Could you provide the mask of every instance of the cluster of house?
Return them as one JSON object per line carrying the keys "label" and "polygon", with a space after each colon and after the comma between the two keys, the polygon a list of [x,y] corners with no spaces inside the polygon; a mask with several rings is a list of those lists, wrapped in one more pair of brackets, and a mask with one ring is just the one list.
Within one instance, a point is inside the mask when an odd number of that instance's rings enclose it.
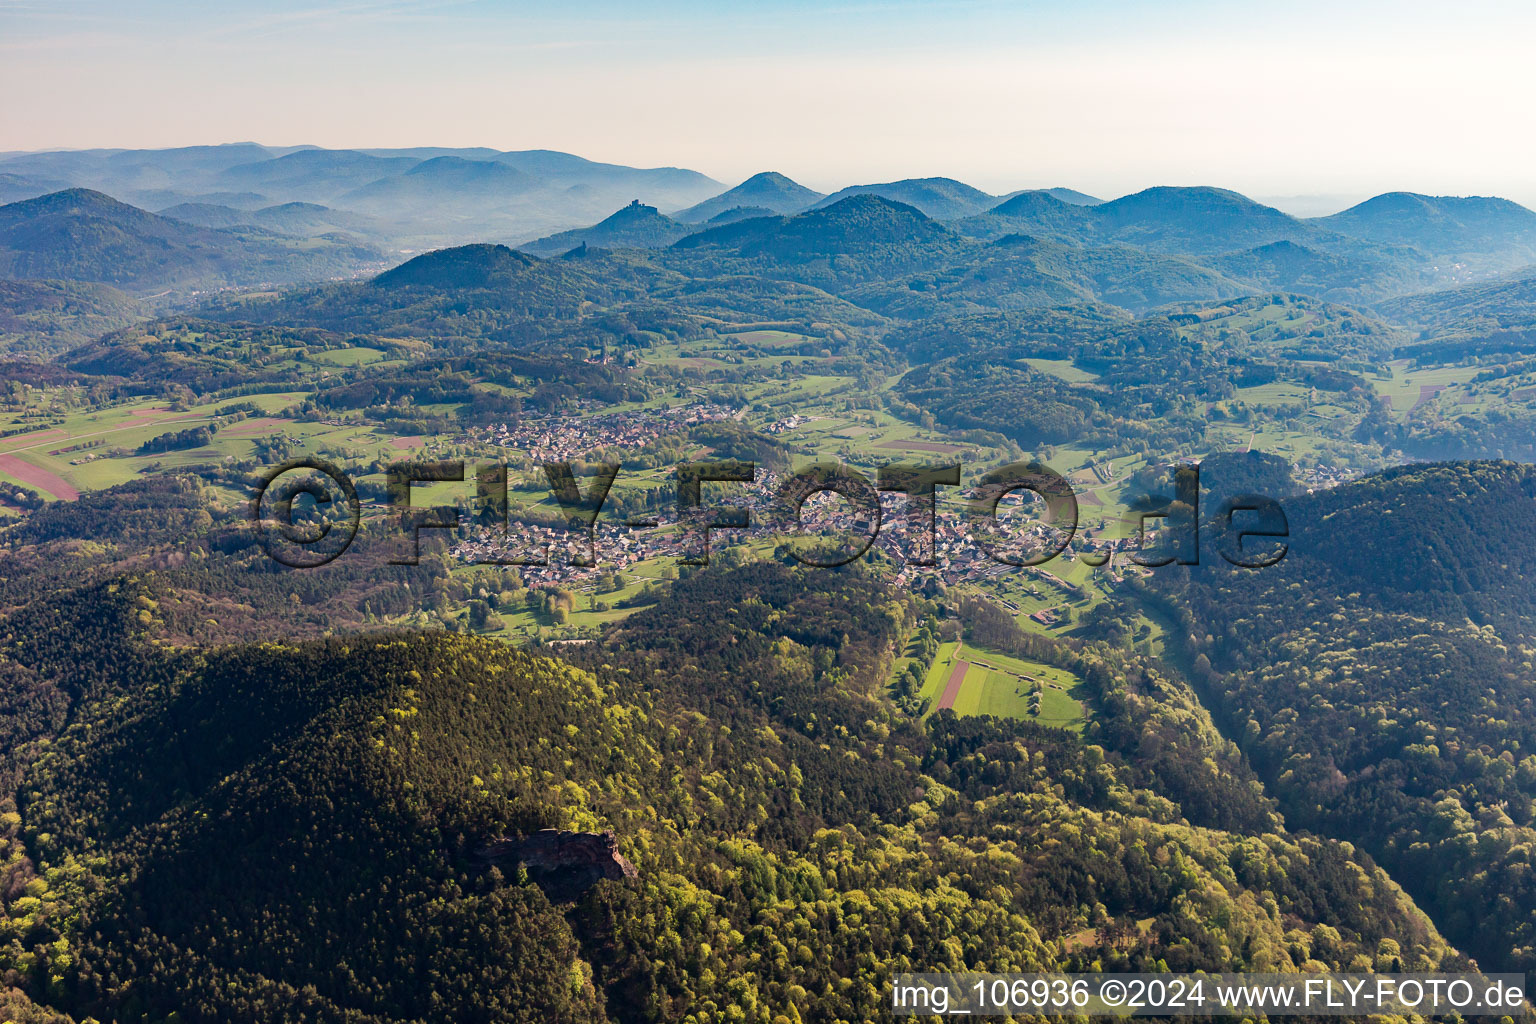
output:
{"label": "cluster of house", "polygon": [[[503,530],[496,527],[467,529],[452,551],[460,560],[471,563],[500,564],[515,560],[525,585],[532,588],[550,585],[572,586],[591,581],[601,574],[625,571],[638,562],[659,558],[678,558],[684,554],[685,535],[677,528],[677,513],[670,511],[657,514],[654,526],[631,526],[600,515],[589,536],[577,531],[514,520]],[[772,510],[773,496],[780,482],[776,473],[759,470],[756,482],[740,485],[740,492],[729,500],[751,512],[753,523],[762,523]],[[723,542],[716,539],[713,546],[716,551]]]}
{"label": "cluster of house", "polygon": [[1361,474],[1359,471],[1337,466],[1326,466],[1320,464],[1301,474],[1301,481],[1310,493],[1315,491],[1329,489],[1358,478]]}
{"label": "cluster of house", "polygon": [[454,557],[471,564],[516,564],[524,585],[532,589],[550,586],[572,587],[595,581],[598,575],[629,570],[635,563],[664,556],[682,554],[678,533],[659,529],[638,529],[600,519],[587,537],[575,531],[518,521],[511,522],[505,531],[492,528],[467,530],[453,548]]}
{"label": "cluster of house", "polygon": [[[922,586],[935,577],[947,586],[980,582],[1016,571],[1040,578],[1070,593],[1075,593],[1079,588],[1052,573],[1045,567],[1055,563],[1068,563],[1086,554],[1098,561],[1109,557],[1106,567],[1116,567],[1118,554],[1135,550],[1133,540],[1097,537],[1090,531],[1084,531],[1058,555],[1040,565],[1019,567],[995,557],[985,538],[977,540],[971,520],[952,513],[940,512],[935,518],[934,566],[903,565],[907,548],[904,538],[883,530],[877,543],[889,550],[899,567],[895,579],[900,583]],[[1034,523],[1002,545],[991,542],[991,548],[1002,547],[1010,557],[1028,557],[1044,551],[1059,542],[1059,535],[1043,523]]]}
{"label": "cluster of house", "polygon": [[[457,558],[469,563],[494,564],[516,561],[526,587],[581,586],[601,574],[623,572],[646,560],[683,557],[687,541],[674,510],[656,515],[653,526],[635,527],[601,515],[590,534],[515,520],[505,528],[467,528],[453,550]],[[1022,568],[997,560],[974,534],[972,522],[964,516],[941,509],[934,518],[933,565],[915,565],[908,561],[919,539],[906,536],[905,497],[898,493],[881,494],[881,520],[873,545],[888,554],[896,569],[894,582],[916,589],[928,587],[936,580],[948,586],[985,580],[1020,570],[1071,593],[1078,588],[1040,566]],[[806,502],[801,510],[798,536],[821,537],[844,552],[858,547],[871,531],[870,511],[834,497]],[[787,513],[777,496],[784,478],[760,468],[755,482],[733,486],[729,503],[750,511],[753,535],[765,536]],[[1069,562],[1087,553],[1098,557],[1134,549],[1133,540],[1107,538],[1086,529],[1056,560]],[[1007,540],[1011,554],[1043,550],[1054,543],[1050,527],[1036,522]],[[711,547],[717,554],[737,530],[715,532]],[[1110,572],[1118,576],[1119,560],[1112,560]]]}
{"label": "cluster of house", "polygon": [[[675,511],[666,510],[647,527],[629,526],[609,515],[601,515],[590,535],[516,520],[504,529],[467,527],[454,548],[456,556],[467,563],[517,564],[525,586],[582,587],[602,574],[623,573],[648,560],[674,560],[690,552]],[[472,431],[469,439],[511,448],[533,461],[578,460],[600,449],[637,449],[688,426],[739,418],[739,412],[719,404],[699,403],[675,408],[637,410],[578,417],[539,418]],[[921,539],[907,536],[904,495],[882,493],[880,525],[874,542],[895,565],[895,582],[915,589],[984,581],[1021,570],[1070,593],[1077,588],[1040,566],[1022,568],[999,561],[973,532],[975,524],[968,516],[941,510],[935,518],[932,566],[910,563]],[[871,531],[870,510],[831,497],[803,504],[798,535],[824,537],[843,551],[855,548]],[[748,509],[755,536],[764,537],[786,513],[777,496],[783,479],[760,465],[755,482],[729,486],[731,496],[721,501]],[[1134,541],[1109,538],[1088,528],[1054,560],[1057,566],[1087,554],[1100,564],[1106,555],[1135,549]],[[1009,553],[1022,554],[1054,546],[1050,528],[1036,522],[1007,538]],[[764,429],[776,435],[802,426],[813,418],[796,414],[774,422]],[[711,544],[717,553],[737,531],[721,530]],[[1092,467],[1101,482],[1114,472],[1109,464]],[[1123,558],[1109,561],[1112,576],[1122,571]]]}
{"label": "cluster of house", "polygon": [[814,418],[798,414],[794,414],[786,418],[776,420],[764,428],[767,434],[779,435],[796,429],[808,423],[812,422]]}
{"label": "cluster of house", "polygon": [[489,443],[516,450],[522,456],[537,462],[579,460],[601,449],[617,447],[639,449],[659,438],[691,426],[736,418],[737,410],[708,402],[673,408],[645,409],[588,416],[527,418],[517,423],[507,423],[469,430],[468,437],[471,442]]}

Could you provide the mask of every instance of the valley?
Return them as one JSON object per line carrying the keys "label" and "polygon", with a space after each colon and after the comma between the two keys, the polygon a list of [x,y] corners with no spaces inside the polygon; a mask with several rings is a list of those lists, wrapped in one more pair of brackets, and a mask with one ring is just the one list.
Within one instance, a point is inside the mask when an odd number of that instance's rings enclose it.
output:
{"label": "valley", "polygon": [[[617,167],[550,152],[288,150],[17,155],[0,161],[8,188],[65,183],[0,208],[0,972],[21,1021],[864,1020],[883,1013],[888,978],[901,971],[1521,971],[1536,962],[1536,900],[1526,880],[1536,814],[1530,462],[1536,461],[1536,213],[1496,200],[1387,194],[1326,218],[1296,218],[1221,188],[1155,188],[1106,201],[1063,188],[992,195],[949,178],[920,178],[818,192],[767,170],[729,189],[692,171]],[[323,567],[291,570],[269,558],[249,506],[264,472],[306,457],[335,465],[357,486],[361,523],[350,547]],[[880,496],[878,539],[852,564],[818,569],[807,556],[869,529],[872,514],[826,492],[805,500],[798,540],[772,526],[783,481],[829,463],[877,480],[883,467],[958,465],[959,484],[937,487],[932,565],[919,564],[904,493]],[[1286,558],[1261,570],[1228,567],[1220,503],[1243,493],[1274,498],[1289,522]],[[1035,461],[1061,474],[1075,495],[1076,526],[1020,490],[998,503],[995,523],[1031,565],[997,560],[977,515],[999,468]],[[679,465],[751,462],[755,478],[704,482],[702,508],[745,507],[753,526],[712,530],[708,565],[685,564]],[[458,526],[422,532],[420,565],[401,565],[390,468],[405,461],[463,463],[463,480],[413,484],[413,505],[456,510]],[[571,507],[552,493],[548,463],[567,463],[582,494],[606,463],[620,467],[595,522],[592,565],[569,564]],[[1140,565],[1142,514],[1186,515],[1200,526],[1199,564]],[[506,511],[482,499],[480,465],[506,467]],[[1200,466],[1198,509],[1174,503],[1176,471]],[[143,168],[187,167],[174,194]],[[294,501],[311,526],[336,512]]]}

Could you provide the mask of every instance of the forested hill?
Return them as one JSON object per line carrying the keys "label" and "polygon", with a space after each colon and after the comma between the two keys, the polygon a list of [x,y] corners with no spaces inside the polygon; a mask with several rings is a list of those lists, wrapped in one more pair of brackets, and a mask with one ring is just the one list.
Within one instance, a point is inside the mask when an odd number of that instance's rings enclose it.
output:
{"label": "forested hill", "polygon": [[1203,567],[1182,581],[1159,576],[1157,588],[1184,610],[1189,650],[1216,711],[1272,788],[1290,825],[1353,840],[1404,882],[1451,938],[1488,968],[1526,970],[1536,962],[1536,893],[1529,876],[1529,854],[1536,836],[1536,690],[1530,668],[1536,645],[1536,575],[1530,538],[1536,525],[1536,470],[1515,464],[1486,462],[1405,467],[1285,504],[1291,532],[1288,557],[1276,567],[1246,573]]}
{"label": "forested hill", "polygon": [[557,256],[579,247],[628,248],[651,249],[669,245],[691,232],[688,225],[660,214],[655,207],[640,204],[637,200],[590,228],[560,232],[523,245],[522,249],[540,256]]}
{"label": "forested hill", "polygon": [[263,296],[230,304],[214,314],[234,320],[322,327],[339,331],[375,331],[388,334],[420,334],[450,338],[488,333],[501,342],[551,330],[576,320],[589,303],[611,305],[617,297],[614,291],[569,261],[540,259],[501,245],[474,244],[422,254],[366,282],[339,284],[291,291],[275,298]]}
{"label": "forested hill", "polygon": [[688,236],[679,247],[697,249],[719,248],[749,256],[769,255],[780,260],[861,252],[881,246],[913,246],[941,242],[950,234],[939,224],[912,206],[872,194],[852,195],[789,218],[762,218],[710,229]]}
{"label": "forested hill", "polygon": [[[908,718],[884,694],[891,656],[914,629],[930,629],[936,609],[857,570],[816,571],[763,563],[701,571],[591,645],[529,652],[450,633],[390,634],[196,648],[163,643],[197,611],[193,595],[244,594],[227,537],[188,564],[71,584],[60,574],[46,596],[9,590],[8,644],[0,658],[0,699],[13,710],[7,794],[0,808],[4,904],[0,963],[33,1000],[80,1019],[220,1022],[558,1020],[660,1021],[740,1009],[750,1020],[792,1013],[807,1021],[870,1019],[884,1011],[890,974],[907,969],[1321,969],[1324,965],[1424,969],[1462,962],[1385,874],[1343,844],[1287,834],[1182,684],[1123,651],[1023,636],[1002,613],[970,608],[977,638],[1082,673],[1103,709],[1090,736],[995,718]],[[638,878],[600,882],[570,903],[553,903],[534,880],[488,868],[476,854],[489,840],[545,827],[612,831]],[[28,545],[61,543],[68,520]]]}
{"label": "forested hill", "polygon": [[1450,254],[1469,261],[1497,253],[1506,262],[1512,255],[1526,263],[1536,259],[1536,213],[1508,200],[1491,197],[1440,197],[1398,192],[1378,196],[1315,223],[1366,240],[1416,247],[1427,253]]}
{"label": "forested hill", "polygon": [[996,198],[955,179],[940,177],[908,179],[889,183],[849,186],[819,201],[818,206],[831,206],[853,196],[874,196],[916,208],[928,216],[940,219],[955,219],[978,213],[995,203]]}
{"label": "forested hill", "polygon": [[740,184],[710,199],[677,213],[676,219],[688,224],[710,222],[734,209],[757,208],[768,214],[791,214],[799,212],[824,198],[823,194],[807,188],[779,173],[769,171],[756,174]]}
{"label": "forested hill", "polygon": [[356,240],[338,236],[306,241],[246,229],[218,230],[160,217],[89,189],[72,189],[0,207],[0,277],[98,282],[140,293],[274,282],[291,283],[343,275],[383,261],[383,253]]}

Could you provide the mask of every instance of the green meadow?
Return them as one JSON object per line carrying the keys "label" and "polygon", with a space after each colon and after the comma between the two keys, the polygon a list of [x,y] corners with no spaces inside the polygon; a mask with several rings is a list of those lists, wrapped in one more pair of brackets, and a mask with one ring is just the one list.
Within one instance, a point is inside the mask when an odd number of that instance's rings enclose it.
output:
{"label": "green meadow", "polygon": [[[919,695],[928,701],[928,715],[936,712],[957,661],[968,665],[953,706],[956,715],[991,715],[1080,731],[1085,714],[1082,681],[1066,670],[976,647],[947,644],[941,646]],[[1039,689],[1038,709],[1034,708],[1032,696]]]}

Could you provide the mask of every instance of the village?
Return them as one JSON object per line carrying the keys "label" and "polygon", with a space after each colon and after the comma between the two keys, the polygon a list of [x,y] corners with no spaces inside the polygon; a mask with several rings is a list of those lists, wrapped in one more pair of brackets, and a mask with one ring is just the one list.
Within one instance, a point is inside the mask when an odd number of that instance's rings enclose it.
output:
{"label": "village", "polygon": [[580,460],[606,449],[638,450],[663,437],[689,427],[737,418],[740,412],[726,406],[708,402],[673,408],[645,409],[575,417],[558,416],[522,419],[515,423],[472,429],[466,433],[468,442],[493,445],[512,450],[530,463]]}
{"label": "village", "polygon": [[[1002,561],[976,536],[973,517],[945,509],[935,512],[931,565],[915,564],[910,557],[918,548],[907,535],[904,494],[882,493],[880,522],[872,530],[868,515],[834,496],[805,501],[797,528],[782,526],[785,509],[779,495],[785,476],[760,470],[757,480],[740,486],[729,502],[749,512],[751,525],[744,529],[711,527],[711,553],[718,557],[729,545],[746,544],[772,548],[796,537],[821,541],[839,551],[869,558],[867,549],[879,551],[893,571],[893,582],[916,591],[990,581],[1011,573],[1024,573],[1075,596],[1081,588],[1044,568],[1058,559],[1065,564],[1088,555],[1087,565],[1104,568],[1111,582],[1119,582],[1127,568],[1117,556],[1136,550],[1134,539],[1109,536],[1107,526],[1083,529],[1059,554],[1036,565],[1021,566]],[[609,573],[625,573],[640,563],[697,555],[699,539],[690,542],[676,512],[665,512],[652,519],[654,525],[636,526],[599,516],[589,532],[515,519],[504,528],[464,528],[452,554],[464,564],[516,564],[527,588],[584,586]],[[1043,522],[1032,522],[1016,536],[1007,557],[1017,560],[1036,560],[1061,542],[1058,531]],[[808,563],[836,558],[804,556]],[[1147,571],[1131,564],[1130,571]]]}

